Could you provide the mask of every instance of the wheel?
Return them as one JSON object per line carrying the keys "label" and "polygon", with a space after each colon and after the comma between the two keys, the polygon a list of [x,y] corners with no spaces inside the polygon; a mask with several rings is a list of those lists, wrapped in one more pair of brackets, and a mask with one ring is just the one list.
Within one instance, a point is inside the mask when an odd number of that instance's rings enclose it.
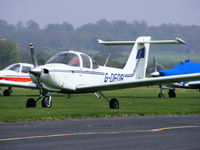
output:
{"label": "wheel", "polygon": [[45,96],[42,101],[42,107],[46,108],[50,108],[52,105],[52,100],[50,94],[49,96]]}
{"label": "wheel", "polygon": [[26,103],[26,107],[28,108],[32,108],[36,107],[36,103],[35,99],[31,98],[29,98]]}
{"label": "wheel", "polygon": [[114,99],[111,99],[109,103],[110,107],[110,109],[119,109],[119,103],[117,99],[116,98],[112,98]]}
{"label": "wheel", "polygon": [[10,96],[11,92],[9,89],[5,89],[7,90],[4,90],[3,95],[6,96]]}
{"label": "wheel", "polygon": [[168,93],[170,99],[171,98],[176,98],[176,94],[174,89],[170,89]]}

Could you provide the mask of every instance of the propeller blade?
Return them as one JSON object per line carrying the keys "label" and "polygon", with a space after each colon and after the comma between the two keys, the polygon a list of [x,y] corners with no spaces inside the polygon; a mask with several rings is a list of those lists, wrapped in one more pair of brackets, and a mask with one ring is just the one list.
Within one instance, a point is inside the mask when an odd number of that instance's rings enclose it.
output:
{"label": "propeller blade", "polygon": [[40,95],[41,98],[42,92],[42,87],[40,79],[40,77],[42,73],[42,68],[38,67],[37,57],[36,59],[36,57],[34,48],[33,43],[30,43],[30,48],[31,56],[34,67],[34,68],[30,70],[30,73],[34,75],[34,77],[35,75],[37,79],[37,83],[36,83],[39,89]]}
{"label": "propeller blade", "polygon": [[30,43],[30,48],[31,56],[34,67],[37,67],[38,65],[37,58],[36,57],[34,48],[33,43]]}

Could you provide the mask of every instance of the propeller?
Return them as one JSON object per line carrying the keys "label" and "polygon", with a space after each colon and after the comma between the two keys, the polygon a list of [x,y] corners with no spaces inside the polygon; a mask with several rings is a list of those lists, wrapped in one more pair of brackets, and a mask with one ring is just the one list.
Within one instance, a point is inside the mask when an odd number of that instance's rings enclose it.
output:
{"label": "propeller", "polygon": [[36,58],[34,47],[32,43],[30,43],[30,49],[32,61],[33,62],[34,68],[30,70],[30,75],[34,83],[36,84],[39,91],[39,96],[37,100],[36,100],[32,98],[28,99],[26,105],[28,107],[34,107],[36,106],[36,102],[40,100],[41,98],[42,100],[42,107],[46,107],[50,108],[52,104],[51,96],[50,95],[46,89],[44,87],[43,89],[43,84],[42,79],[41,79],[44,74],[49,74],[49,70],[45,68],[38,66],[37,57]]}
{"label": "propeller", "polygon": [[42,71],[42,70],[39,66],[38,68],[38,64],[35,52],[34,48],[33,43],[30,43],[30,50],[31,54],[32,62],[34,66],[34,68],[30,70],[30,74],[31,73],[37,77],[37,78],[41,75]]}
{"label": "propeller", "polygon": [[34,48],[33,43],[30,43],[30,48],[31,56],[34,67],[37,67],[38,65],[37,58],[36,57]]}
{"label": "propeller", "polygon": [[30,74],[31,73],[36,76],[40,76],[42,73],[47,74],[49,73],[49,70],[44,68],[42,70],[42,68],[38,66],[37,58],[35,52],[35,50],[33,44],[34,43],[30,43],[30,48],[31,56],[34,67],[34,68],[30,70]]}
{"label": "propeller", "polygon": [[35,53],[35,49],[34,48],[33,43],[30,43],[30,48],[31,56],[34,67],[34,68],[30,70],[30,73],[36,77],[37,79],[37,85],[39,89],[40,93],[41,96],[42,94],[42,87],[40,79],[40,77],[42,73],[42,68],[38,66],[37,58]]}
{"label": "propeller", "polygon": [[160,76],[160,72],[159,74],[157,67],[158,69],[158,64],[154,56],[153,59],[153,71],[150,75],[153,77],[159,77]]}

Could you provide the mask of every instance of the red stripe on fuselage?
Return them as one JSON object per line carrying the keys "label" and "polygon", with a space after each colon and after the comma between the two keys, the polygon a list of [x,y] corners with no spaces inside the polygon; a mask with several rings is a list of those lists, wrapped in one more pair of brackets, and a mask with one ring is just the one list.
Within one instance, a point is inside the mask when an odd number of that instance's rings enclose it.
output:
{"label": "red stripe on fuselage", "polygon": [[15,81],[20,82],[30,82],[33,80],[31,78],[25,77],[0,77],[0,80]]}

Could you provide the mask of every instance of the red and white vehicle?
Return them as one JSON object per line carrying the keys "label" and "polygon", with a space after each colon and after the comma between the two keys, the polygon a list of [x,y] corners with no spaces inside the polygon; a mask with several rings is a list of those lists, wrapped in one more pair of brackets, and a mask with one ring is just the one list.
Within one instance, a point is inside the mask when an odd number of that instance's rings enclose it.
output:
{"label": "red and white vehicle", "polygon": [[0,72],[0,86],[8,86],[8,89],[4,90],[3,95],[6,96],[10,96],[10,95],[12,91],[12,86],[14,86],[16,84],[20,84],[25,85],[33,82],[29,75],[29,71],[33,68],[33,66],[32,64],[24,63],[16,63],[8,66],[2,70]]}

